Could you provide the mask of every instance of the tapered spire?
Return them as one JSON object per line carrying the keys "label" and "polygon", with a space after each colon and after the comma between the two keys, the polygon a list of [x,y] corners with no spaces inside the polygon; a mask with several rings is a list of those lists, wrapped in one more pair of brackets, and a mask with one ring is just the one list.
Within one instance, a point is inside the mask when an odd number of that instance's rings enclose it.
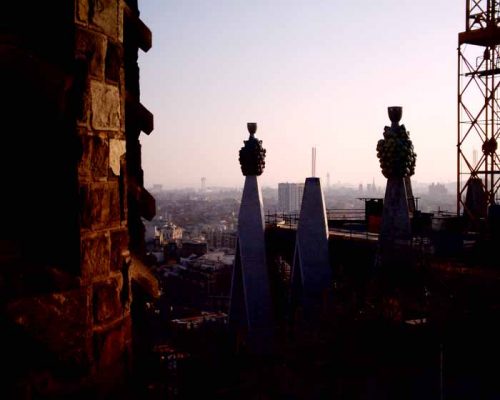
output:
{"label": "tapered spire", "polygon": [[241,345],[245,345],[251,353],[261,354],[269,352],[272,346],[273,328],[272,305],[269,279],[266,262],[265,237],[265,225],[261,192],[258,180],[258,176],[262,174],[265,164],[265,150],[262,146],[262,142],[254,137],[257,127],[257,123],[247,123],[250,138],[244,141],[244,145],[239,152],[239,159],[245,180],[239,213],[238,226],[237,244],[231,291],[230,316],[230,324],[237,337],[237,342]]}

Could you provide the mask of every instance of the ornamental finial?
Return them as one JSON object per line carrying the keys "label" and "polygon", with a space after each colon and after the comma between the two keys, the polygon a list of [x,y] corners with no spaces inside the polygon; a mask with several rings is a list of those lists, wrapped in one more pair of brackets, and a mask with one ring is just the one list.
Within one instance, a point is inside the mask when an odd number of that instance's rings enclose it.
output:
{"label": "ornamental finial", "polygon": [[249,139],[244,141],[244,145],[239,152],[239,160],[242,172],[244,176],[260,176],[263,172],[265,165],[265,159],[266,151],[262,146],[262,141],[254,137],[257,130],[257,123],[253,122],[247,123],[247,128],[250,134]]}

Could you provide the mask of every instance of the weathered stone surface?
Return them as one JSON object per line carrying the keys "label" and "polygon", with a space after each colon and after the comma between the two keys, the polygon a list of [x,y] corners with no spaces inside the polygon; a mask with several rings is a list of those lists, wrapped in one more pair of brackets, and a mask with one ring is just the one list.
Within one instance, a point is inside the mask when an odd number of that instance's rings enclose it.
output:
{"label": "weathered stone surface", "polygon": [[89,229],[100,229],[119,225],[120,221],[120,200],[119,183],[116,181],[100,182],[89,185],[83,185],[80,190],[81,202],[81,221],[82,227]]}
{"label": "weathered stone surface", "polygon": [[[120,97],[121,117],[121,130],[116,132],[112,132],[114,133],[114,137],[118,139],[125,139],[126,131],[125,133],[126,127],[126,97],[127,96],[123,95]],[[120,70],[120,78],[121,86],[120,86],[122,93],[126,93],[124,82],[125,84],[125,69],[123,66]]]}
{"label": "weathered stone surface", "polygon": [[104,84],[98,81],[92,80],[90,85],[92,102],[92,127],[97,130],[119,130],[120,126],[120,117],[121,113],[120,108],[120,99],[118,87],[112,85]]}
{"label": "weathered stone surface", "polygon": [[89,10],[90,22],[92,26],[116,40],[118,39],[119,31],[119,27],[120,7],[121,1],[111,0],[101,0],[97,1],[93,1],[89,3],[90,8]]}
{"label": "weathered stone surface", "polygon": [[124,29],[124,2],[120,2],[119,8],[118,21],[118,40],[122,43],[123,43]]}
{"label": "weathered stone surface", "polygon": [[[58,363],[84,371],[89,367],[91,360],[91,353],[89,348],[91,333],[89,298],[90,293],[85,287],[65,292],[54,293],[36,297],[27,297],[14,300],[8,303],[6,311],[8,317],[15,325],[22,336],[30,337],[33,343],[43,343],[44,351],[50,352]],[[30,360],[37,363],[50,362],[50,360]],[[27,346],[28,342],[23,344]]]}
{"label": "weathered stone surface", "polygon": [[120,223],[121,210],[120,209],[120,199],[119,182],[115,181],[108,182],[109,190],[109,223],[113,226],[118,226]]}
{"label": "weathered stone surface", "polygon": [[80,135],[79,135],[81,147],[81,156],[78,165],[78,173],[80,181],[81,182],[86,179],[90,178],[91,159],[92,145],[92,141],[91,137],[86,134],[86,130],[80,129]]}
{"label": "weathered stone surface", "polygon": [[[128,249],[129,233],[127,227],[127,181],[132,176],[143,186],[138,132],[132,136],[137,144],[130,170],[125,170],[125,70],[123,48],[123,0],[61,0],[14,6],[19,12],[19,21],[37,21],[37,30],[30,24],[8,24],[9,45],[19,50],[25,61],[2,57],[2,64],[9,63],[8,71],[21,69],[20,74],[3,74],[12,81],[13,93],[19,93],[21,108],[37,126],[51,126],[51,135],[34,135],[41,138],[50,137],[48,146],[31,146],[47,158],[51,169],[70,172],[61,175],[49,173],[37,181],[52,180],[60,186],[60,207],[44,209],[52,218],[72,221],[54,237],[55,227],[41,233],[49,241],[58,242],[58,237],[75,236],[75,240],[53,251],[64,255],[49,259],[43,252],[33,251],[35,264],[24,269],[10,263],[22,258],[24,245],[7,243],[10,252],[3,257],[15,273],[0,276],[0,296],[3,307],[0,335],[9,329],[4,348],[15,345],[11,359],[20,365],[19,375],[26,385],[21,389],[26,395],[15,398],[51,398],[88,397],[111,398],[92,386],[97,382],[117,383],[129,375],[125,374],[130,356],[131,320],[128,308],[131,295],[131,261]],[[127,71],[127,79],[138,95],[137,41],[127,40],[133,64]],[[67,162],[57,163],[45,147],[65,155],[62,160],[78,162],[78,177]],[[137,212],[130,217],[139,225],[139,235],[143,246],[143,226]],[[144,30],[148,35],[141,43],[151,43],[151,32]],[[14,365],[3,357],[4,364],[10,369]],[[25,135],[18,135],[20,142],[30,139]],[[31,96],[31,86],[41,95]],[[148,117],[149,124],[147,130],[152,130],[152,118]],[[47,260],[47,268],[37,268]],[[81,198],[74,197],[79,187]],[[158,284],[153,275],[150,282]],[[18,90],[17,77],[22,84]],[[79,211],[80,221],[75,220]]]}
{"label": "weathered stone surface", "polygon": [[122,315],[123,309],[120,299],[120,292],[122,284],[116,276],[105,281],[98,282],[93,284],[93,310],[94,322],[99,324],[105,322],[117,319]]}
{"label": "weathered stone surface", "polygon": [[76,21],[82,23],[86,24],[88,22],[89,10],[89,0],[77,0],[76,3],[76,13],[75,18],[76,16]]}
{"label": "weathered stone surface", "polygon": [[108,167],[109,163],[108,159],[109,155],[109,145],[107,139],[97,136],[86,135],[81,137],[82,149],[82,157],[79,166],[79,176],[84,177],[97,179],[102,178],[106,178],[108,173]]}
{"label": "weathered stone surface", "polygon": [[85,186],[81,189],[82,205],[81,216],[82,226],[89,229],[97,229],[105,227],[109,220],[109,213],[110,195],[107,183],[98,183],[89,186]]}
{"label": "weathered stone surface", "polygon": [[[126,223],[127,219],[128,211],[128,183],[125,174],[122,174],[119,178],[120,203],[120,218],[122,224]],[[125,156],[121,160],[121,171],[127,171],[126,162]]]}
{"label": "weathered stone surface", "polygon": [[118,82],[120,78],[120,68],[122,67],[123,61],[122,49],[121,45],[112,42],[108,42],[105,63],[105,73],[106,79],[114,82]]}
{"label": "weathered stone surface", "polygon": [[158,280],[152,272],[141,260],[136,257],[132,256],[131,259],[131,264],[130,275],[132,280],[136,283],[143,289],[145,293],[156,299],[160,297],[160,289]]}
{"label": "weathered stone surface", "polygon": [[81,74],[80,79],[77,79],[76,84],[78,100],[75,104],[75,110],[77,118],[77,125],[79,130],[83,130],[87,131],[89,126],[90,117],[91,103],[90,85],[87,79],[87,66],[86,68],[87,63],[85,59],[82,58],[78,59],[78,57],[76,63],[79,69]]}
{"label": "weathered stone surface", "polygon": [[110,265],[111,271],[117,271],[122,268],[123,258],[122,252],[128,250],[128,234],[127,229],[124,228],[116,231],[111,231],[111,254]]}
{"label": "weathered stone surface", "polygon": [[126,150],[126,144],[125,140],[114,139],[110,139],[109,146],[109,165],[112,171],[116,176],[120,175],[120,162],[121,156],[125,154]]}
{"label": "weathered stone surface", "polygon": [[104,78],[105,56],[107,62],[106,41],[105,36],[95,33],[85,29],[78,28],[76,31],[76,48],[77,56],[82,56],[88,61],[89,71],[90,75],[102,79]]}
{"label": "weathered stone surface", "polygon": [[103,233],[90,236],[81,240],[81,256],[82,276],[86,279],[90,279],[102,276],[107,276],[109,273],[110,248],[109,237],[109,233]]}
{"label": "weathered stone surface", "polygon": [[91,173],[94,178],[103,178],[107,177],[108,168],[109,164],[109,145],[107,140],[102,138],[98,136],[93,136],[92,141],[92,150],[91,163],[90,167]]}

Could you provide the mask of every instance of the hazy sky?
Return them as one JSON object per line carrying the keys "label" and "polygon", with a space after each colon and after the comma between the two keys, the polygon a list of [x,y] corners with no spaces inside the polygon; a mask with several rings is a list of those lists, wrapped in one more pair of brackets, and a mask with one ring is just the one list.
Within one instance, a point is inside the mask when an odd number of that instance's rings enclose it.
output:
{"label": "hazy sky", "polygon": [[262,179],[263,185],[273,185],[280,181],[302,181],[311,174],[311,147],[317,146],[317,175],[324,180],[328,171],[332,182],[368,183],[374,178],[379,184],[383,183],[375,148],[385,125],[389,125],[386,106],[399,105],[404,106],[402,123],[406,125],[418,155],[415,180],[424,182],[456,180],[456,127],[457,35],[465,26],[465,0],[141,0],[141,17],[153,32],[153,48],[147,53],[140,53],[142,103],[155,115],[155,131],[149,136],[141,135],[146,185],[160,183],[170,187],[199,186],[201,176],[207,177],[207,185],[242,186],[243,180],[238,161],[238,151],[247,137],[246,122],[258,122],[257,136],[267,150],[266,167]]}

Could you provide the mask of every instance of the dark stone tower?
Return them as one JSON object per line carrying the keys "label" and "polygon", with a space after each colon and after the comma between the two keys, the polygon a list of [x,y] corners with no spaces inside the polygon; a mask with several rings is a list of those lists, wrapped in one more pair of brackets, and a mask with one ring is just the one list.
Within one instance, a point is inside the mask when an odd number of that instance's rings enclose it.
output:
{"label": "dark stone tower", "polygon": [[4,189],[0,201],[0,322],[3,340],[0,344],[8,382],[0,391],[7,390],[7,398],[48,398],[86,394],[90,397],[114,391],[130,375],[131,353],[131,283],[144,269],[140,268],[144,241],[141,217],[151,218],[154,213],[154,200],[143,187],[139,139],[140,131],[151,133],[153,116],[139,103],[139,72],[137,64],[138,48],[147,51],[151,46],[151,33],[139,18],[137,2],[120,0],[64,0],[42,1],[6,1],[0,15],[0,70],[2,138],[0,149],[0,171]]}

